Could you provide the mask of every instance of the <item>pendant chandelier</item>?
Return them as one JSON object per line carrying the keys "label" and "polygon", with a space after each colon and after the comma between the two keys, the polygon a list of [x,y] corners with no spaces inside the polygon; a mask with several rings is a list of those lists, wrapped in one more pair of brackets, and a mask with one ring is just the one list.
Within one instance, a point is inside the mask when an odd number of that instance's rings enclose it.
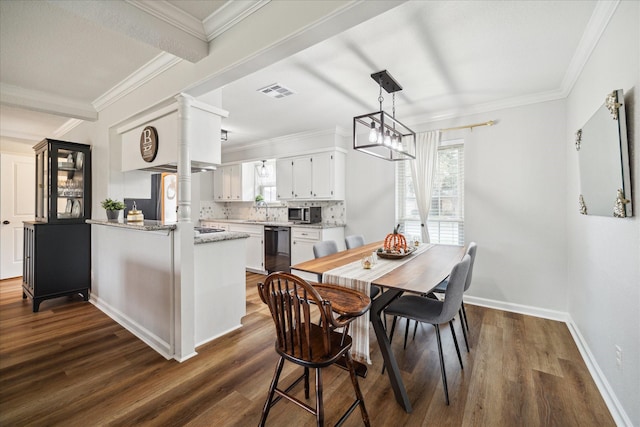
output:
{"label": "pendant chandelier", "polygon": [[269,176],[269,171],[267,167],[266,166],[266,160],[262,160],[262,164],[258,169],[258,174],[259,178],[268,178]]}
{"label": "pendant chandelier", "polygon": [[[415,159],[416,133],[395,118],[395,92],[402,90],[402,88],[387,71],[383,70],[370,75],[379,85],[379,111],[354,117],[353,122],[353,149],[387,160],[392,161]],[[392,94],[392,116],[383,111],[383,102],[382,91],[383,87],[387,93]]]}

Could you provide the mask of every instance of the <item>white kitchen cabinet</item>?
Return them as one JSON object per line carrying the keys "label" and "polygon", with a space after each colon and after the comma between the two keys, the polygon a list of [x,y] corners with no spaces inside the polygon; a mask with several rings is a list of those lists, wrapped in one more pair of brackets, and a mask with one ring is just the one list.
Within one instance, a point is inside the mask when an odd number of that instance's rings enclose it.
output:
{"label": "white kitchen cabinet", "polygon": [[250,236],[247,240],[245,258],[246,256],[246,269],[255,272],[264,273],[264,228],[262,225],[242,224],[237,224],[231,223],[229,226],[229,231],[246,233]]}
{"label": "white kitchen cabinet", "polygon": [[299,156],[277,160],[277,192],[279,200],[343,200],[345,193],[345,154],[340,151],[328,151],[306,156]]}
{"label": "white kitchen cabinet", "polygon": [[245,163],[241,164],[228,165],[219,167],[214,173],[214,200],[223,202],[254,201],[255,196],[254,183],[254,174],[255,169],[252,163]]}
{"label": "white kitchen cabinet", "polygon": [[299,157],[293,159],[293,179],[292,177],[293,185],[293,198],[301,200],[309,199],[313,198],[312,178],[313,170],[313,157]]}
{"label": "white kitchen cabinet", "polygon": [[276,180],[277,200],[288,200],[293,199],[293,160],[289,158],[276,160]]}
{"label": "white kitchen cabinet", "polygon": [[332,240],[336,241],[339,250],[345,250],[344,235],[344,227],[321,228],[301,227],[291,227],[291,265],[293,265],[313,259],[314,259],[313,246],[316,242],[327,240]]}

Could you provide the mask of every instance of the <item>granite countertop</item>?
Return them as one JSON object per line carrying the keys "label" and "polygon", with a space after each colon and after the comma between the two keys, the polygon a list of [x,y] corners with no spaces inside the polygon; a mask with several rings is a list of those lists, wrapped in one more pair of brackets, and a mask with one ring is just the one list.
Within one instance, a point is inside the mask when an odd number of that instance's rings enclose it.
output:
{"label": "granite countertop", "polygon": [[[127,222],[127,219],[110,220],[88,219],[85,223],[96,225],[100,225],[124,228],[141,231],[153,231],[174,230],[178,227],[176,223],[163,223],[162,221],[150,220],[145,220],[142,222]],[[198,244],[218,242],[228,240],[250,238],[249,234],[240,232],[218,232],[214,233],[198,234],[194,235],[194,244]]]}
{"label": "granite countertop", "polygon": [[249,238],[249,234],[245,233],[237,232],[216,232],[212,233],[202,234],[194,237],[194,244],[198,244],[218,242],[222,241]]}
{"label": "granite countertop", "polygon": [[247,224],[252,225],[275,226],[301,227],[308,228],[313,228],[318,229],[327,228],[344,227],[345,225],[334,224],[324,223],[304,224],[289,222],[265,221],[254,220],[232,219],[204,218],[199,221],[207,221],[224,223],[228,223]]}
{"label": "granite countertop", "polygon": [[88,219],[85,223],[96,225],[101,225],[124,228],[143,231],[175,230],[177,227],[176,223],[165,223],[161,221],[153,220],[145,220],[141,222],[129,222],[125,219],[112,220]]}

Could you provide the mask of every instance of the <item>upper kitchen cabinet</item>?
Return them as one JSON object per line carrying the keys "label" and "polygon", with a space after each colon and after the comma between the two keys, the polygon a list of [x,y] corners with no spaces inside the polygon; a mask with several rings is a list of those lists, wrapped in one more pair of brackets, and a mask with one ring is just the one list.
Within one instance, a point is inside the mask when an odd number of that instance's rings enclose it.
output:
{"label": "upper kitchen cabinet", "polygon": [[122,171],[141,170],[176,172],[179,158],[189,158],[192,172],[210,170],[221,163],[221,119],[228,116],[228,112],[196,100],[188,95],[182,94],[176,97],[177,102],[157,109],[139,118],[133,118],[116,130],[122,137]]}
{"label": "upper kitchen cabinet", "polygon": [[221,202],[231,202],[254,201],[255,195],[254,187],[255,173],[255,166],[251,163],[243,163],[218,167],[214,173],[214,200]]}
{"label": "upper kitchen cabinet", "polygon": [[58,223],[83,223],[91,217],[91,147],[88,145],[50,139],[46,139],[34,146],[36,158],[36,207],[35,218],[37,222]]}
{"label": "upper kitchen cabinet", "polygon": [[277,170],[277,192],[279,200],[343,200],[345,193],[345,155],[342,151],[332,150],[332,151],[317,153],[312,155],[278,159],[276,164]]}

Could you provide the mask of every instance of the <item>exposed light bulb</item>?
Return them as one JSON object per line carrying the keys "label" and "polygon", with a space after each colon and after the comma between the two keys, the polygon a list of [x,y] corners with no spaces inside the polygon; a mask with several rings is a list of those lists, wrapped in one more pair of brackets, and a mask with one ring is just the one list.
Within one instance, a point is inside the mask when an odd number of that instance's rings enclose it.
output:
{"label": "exposed light bulb", "polygon": [[389,130],[387,130],[384,137],[384,145],[389,146],[391,145],[391,139]]}
{"label": "exposed light bulb", "polygon": [[380,130],[381,131],[377,131],[376,136],[377,134],[377,141],[376,139],[377,144],[378,144],[382,145],[383,143],[384,137],[382,131]]}
{"label": "exposed light bulb", "polygon": [[393,149],[397,149],[398,145],[398,137],[396,133],[394,131],[394,133],[391,137],[391,146]]}
{"label": "exposed light bulb", "polygon": [[371,124],[371,128],[370,130],[368,139],[370,143],[374,143],[376,142],[378,138],[377,131],[375,125],[375,124],[372,120]]}

